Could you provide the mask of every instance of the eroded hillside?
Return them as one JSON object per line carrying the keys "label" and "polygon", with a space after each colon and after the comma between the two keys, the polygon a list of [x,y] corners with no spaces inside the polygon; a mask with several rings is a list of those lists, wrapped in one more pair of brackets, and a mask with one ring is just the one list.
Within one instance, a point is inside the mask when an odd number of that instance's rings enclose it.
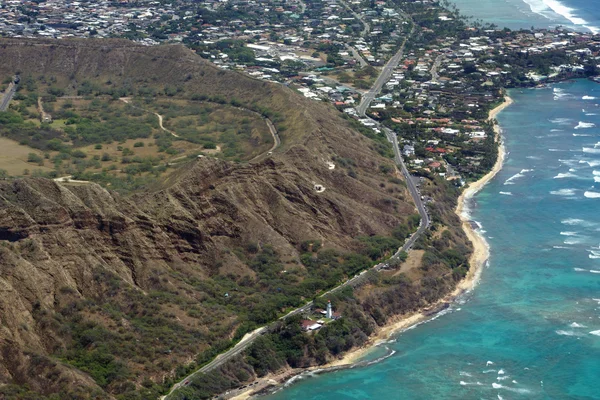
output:
{"label": "eroded hillside", "polygon": [[[254,163],[236,163],[206,157],[184,163],[166,181],[131,196],[122,196],[94,184],[57,183],[40,177],[0,181],[0,277],[5,295],[1,297],[0,381],[42,394],[61,393],[69,398],[89,396],[93,388],[103,396],[152,392],[153,382],[162,383],[175,375],[177,369],[195,359],[201,362],[258,324],[262,324],[360,270],[398,246],[406,232],[413,228],[415,211],[403,182],[390,160],[379,155],[382,145],[361,135],[331,107],[306,100],[289,89],[217,69],[181,46],[142,47],[123,41],[38,41],[0,40],[0,74],[52,75],[61,87],[75,91],[82,80],[93,80],[118,87],[181,87],[181,96],[201,95],[235,100],[248,109],[269,109],[281,116],[278,126],[283,144],[271,156]],[[322,247],[330,259],[326,264],[306,263],[306,257],[316,257]]]}

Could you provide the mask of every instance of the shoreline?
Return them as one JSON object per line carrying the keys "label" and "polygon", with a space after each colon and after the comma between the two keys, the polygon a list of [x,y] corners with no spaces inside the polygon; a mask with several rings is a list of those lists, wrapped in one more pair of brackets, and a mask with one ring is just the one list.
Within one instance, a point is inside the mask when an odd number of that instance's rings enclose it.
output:
{"label": "shoreline", "polygon": [[[392,318],[385,326],[377,328],[364,345],[348,352],[340,358],[323,365],[301,369],[290,369],[278,374],[270,374],[258,380],[257,384],[236,394],[231,394],[225,398],[237,400],[245,400],[261,395],[257,393],[264,390],[271,386],[279,386],[290,379],[303,373],[317,370],[324,372],[353,367],[359,359],[365,356],[379,345],[389,340],[392,335],[400,333],[417,325],[431,319],[461,295],[473,289],[479,281],[483,268],[489,257],[489,246],[485,238],[472,227],[470,218],[466,213],[468,202],[502,169],[506,155],[505,147],[502,140],[501,131],[499,125],[493,125],[496,138],[499,143],[497,159],[492,169],[478,181],[473,182],[462,192],[457,201],[455,212],[459,217],[462,223],[462,228],[473,246],[473,252],[469,259],[470,268],[465,278],[458,283],[453,291],[425,309],[421,309],[411,314],[399,315]],[[500,112],[514,102],[509,96],[505,96],[503,102],[489,112],[488,121],[494,120]]]}

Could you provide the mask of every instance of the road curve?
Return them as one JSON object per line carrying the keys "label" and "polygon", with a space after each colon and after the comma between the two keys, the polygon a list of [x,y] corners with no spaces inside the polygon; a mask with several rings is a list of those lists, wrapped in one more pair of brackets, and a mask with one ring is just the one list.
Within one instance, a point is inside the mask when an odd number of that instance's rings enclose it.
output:
{"label": "road curve", "polygon": [[4,95],[1,102],[0,103],[0,111],[6,111],[17,89],[17,85],[13,82],[11,82]]}

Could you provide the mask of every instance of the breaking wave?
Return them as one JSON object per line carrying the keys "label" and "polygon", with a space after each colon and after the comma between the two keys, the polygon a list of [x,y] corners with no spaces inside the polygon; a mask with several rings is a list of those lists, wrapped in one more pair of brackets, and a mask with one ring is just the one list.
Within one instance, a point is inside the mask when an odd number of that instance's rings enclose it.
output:
{"label": "breaking wave", "polygon": [[600,198],[600,193],[597,192],[587,191],[583,193],[586,198]]}
{"label": "breaking wave", "polygon": [[591,123],[579,121],[578,124],[574,129],[582,129],[591,128],[597,126],[593,123]]}
{"label": "breaking wave", "polygon": [[550,190],[550,194],[554,195],[563,196],[571,196],[575,195],[575,189],[559,189],[561,190],[551,191]]}

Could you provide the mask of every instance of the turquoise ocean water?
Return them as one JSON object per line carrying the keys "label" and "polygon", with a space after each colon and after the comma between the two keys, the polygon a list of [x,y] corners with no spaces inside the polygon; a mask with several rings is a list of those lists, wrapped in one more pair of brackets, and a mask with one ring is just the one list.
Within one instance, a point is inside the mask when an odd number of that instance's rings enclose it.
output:
{"label": "turquoise ocean water", "polygon": [[553,85],[549,88],[510,92],[515,103],[498,116],[509,154],[503,170],[475,198],[470,206],[472,219],[481,222],[483,234],[491,245],[491,257],[478,286],[446,314],[398,335],[395,339],[376,350],[372,357],[395,351],[390,357],[369,366],[301,378],[268,399],[600,399],[600,106],[600,85],[584,80]]}
{"label": "turquoise ocean water", "polygon": [[462,14],[472,16],[477,19],[496,24],[501,27],[507,27],[513,29],[536,27],[552,27],[560,25],[583,32],[600,32],[600,2],[595,0],[485,0],[450,0],[460,8]]}

